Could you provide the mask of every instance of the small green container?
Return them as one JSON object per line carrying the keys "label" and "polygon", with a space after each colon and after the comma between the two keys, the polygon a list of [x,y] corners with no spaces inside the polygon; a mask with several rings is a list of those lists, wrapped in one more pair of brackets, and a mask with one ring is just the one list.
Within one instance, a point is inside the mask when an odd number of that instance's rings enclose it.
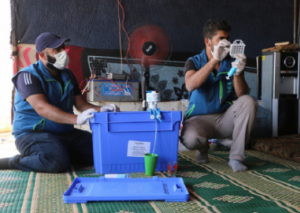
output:
{"label": "small green container", "polygon": [[146,153],[144,157],[145,161],[145,174],[148,176],[153,176],[155,172],[156,165],[158,157],[158,155],[157,154],[147,153]]}

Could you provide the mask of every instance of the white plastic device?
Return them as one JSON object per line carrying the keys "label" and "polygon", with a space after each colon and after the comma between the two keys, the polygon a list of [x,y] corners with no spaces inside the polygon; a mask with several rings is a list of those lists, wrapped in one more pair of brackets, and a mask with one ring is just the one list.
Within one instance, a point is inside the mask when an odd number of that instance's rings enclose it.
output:
{"label": "white plastic device", "polygon": [[151,119],[155,119],[156,118],[160,120],[161,119],[160,110],[161,109],[157,108],[157,104],[160,100],[160,94],[155,91],[147,91],[146,96],[146,102],[148,103],[149,109],[148,109],[150,113],[150,117]]}
{"label": "white plastic device", "polygon": [[150,109],[157,109],[157,104],[160,100],[160,94],[158,93],[155,92],[157,91],[148,91],[146,94],[146,100]]}
{"label": "white plastic device", "polygon": [[[231,44],[230,49],[230,53],[229,53],[231,57],[234,57],[238,54],[244,54],[245,47],[246,45],[244,44],[242,40],[238,39],[236,40]],[[236,70],[235,66],[234,68],[233,66],[228,73],[226,78],[228,79],[233,75]]]}
{"label": "white plastic device", "polygon": [[130,178],[130,174],[128,173],[126,174],[106,174],[104,175],[106,179],[107,178]]}

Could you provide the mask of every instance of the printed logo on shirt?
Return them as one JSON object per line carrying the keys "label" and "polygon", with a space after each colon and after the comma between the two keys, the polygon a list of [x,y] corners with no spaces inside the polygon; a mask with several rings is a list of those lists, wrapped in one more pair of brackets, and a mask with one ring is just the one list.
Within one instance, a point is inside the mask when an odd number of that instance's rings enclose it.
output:
{"label": "printed logo on shirt", "polygon": [[29,85],[32,84],[31,75],[30,73],[24,73],[24,79],[25,85]]}
{"label": "printed logo on shirt", "polygon": [[231,92],[232,88],[232,82],[228,82],[227,85],[227,89],[226,93],[229,94]]}

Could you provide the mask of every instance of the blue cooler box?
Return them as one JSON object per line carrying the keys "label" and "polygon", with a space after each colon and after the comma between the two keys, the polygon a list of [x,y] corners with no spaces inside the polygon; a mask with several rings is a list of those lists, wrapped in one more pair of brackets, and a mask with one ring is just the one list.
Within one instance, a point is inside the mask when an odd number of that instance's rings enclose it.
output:
{"label": "blue cooler box", "polygon": [[154,153],[159,155],[158,156],[156,171],[167,171],[167,165],[168,161],[177,161],[178,149],[178,143],[179,127],[181,119],[181,111],[161,111],[161,121],[150,119],[150,113],[145,111],[139,111],[135,112],[107,112],[95,113],[95,115],[90,121],[90,126],[92,131],[93,139],[94,165],[96,172],[101,174],[120,173],[145,172],[144,157],[144,153],[152,153],[155,139],[155,131],[156,133],[156,145]]}

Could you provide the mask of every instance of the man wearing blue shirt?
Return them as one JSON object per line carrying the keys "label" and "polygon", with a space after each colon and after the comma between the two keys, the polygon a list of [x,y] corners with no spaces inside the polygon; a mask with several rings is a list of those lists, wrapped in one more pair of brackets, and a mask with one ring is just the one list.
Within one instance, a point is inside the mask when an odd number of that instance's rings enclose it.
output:
{"label": "man wearing blue shirt", "polygon": [[[240,54],[236,57],[237,61],[228,55],[231,43],[228,41],[231,28],[225,20],[208,20],[203,27],[203,34],[205,45],[205,49],[199,54],[187,60],[185,66],[185,79],[186,87],[189,92],[189,105],[185,114],[185,118],[181,135],[181,141],[189,150],[196,150],[196,163],[208,163],[208,152],[209,148],[208,139],[219,138],[224,145],[231,147],[229,165],[235,172],[247,171],[247,167],[242,163],[245,158],[245,146],[248,140],[255,121],[257,105],[254,99],[248,95],[248,87],[244,77],[243,72],[246,62],[246,55]],[[238,68],[230,79],[226,79],[227,74],[232,66]],[[233,102],[237,96],[237,101]]]}
{"label": "man wearing blue shirt", "polygon": [[[90,132],[80,130],[74,128],[74,124],[81,125],[85,123],[90,118],[94,116],[93,112],[106,111],[119,111],[118,107],[113,104],[102,107],[96,106],[88,103],[82,96],[77,82],[72,72],[66,68],[69,62],[69,58],[65,48],[65,43],[70,40],[62,38],[52,33],[47,32],[38,36],[35,43],[37,52],[39,56],[38,62],[27,67],[19,71],[12,79],[16,88],[14,106],[13,134],[16,139],[15,143],[20,154],[13,157],[0,160],[0,169],[19,169],[24,171],[47,172],[53,173],[66,171],[71,164],[93,164],[93,153],[92,136]],[[82,113],[78,115],[73,114],[73,106]]]}

